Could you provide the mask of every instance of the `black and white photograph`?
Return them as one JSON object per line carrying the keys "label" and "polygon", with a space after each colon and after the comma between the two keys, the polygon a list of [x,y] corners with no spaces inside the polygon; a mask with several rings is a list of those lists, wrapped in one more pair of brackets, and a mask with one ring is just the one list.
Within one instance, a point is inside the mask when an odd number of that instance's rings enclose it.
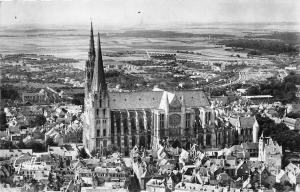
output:
{"label": "black and white photograph", "polygon": [[198,192],[300,192],[300,1],[296,0],[0,0],[0,192]]}

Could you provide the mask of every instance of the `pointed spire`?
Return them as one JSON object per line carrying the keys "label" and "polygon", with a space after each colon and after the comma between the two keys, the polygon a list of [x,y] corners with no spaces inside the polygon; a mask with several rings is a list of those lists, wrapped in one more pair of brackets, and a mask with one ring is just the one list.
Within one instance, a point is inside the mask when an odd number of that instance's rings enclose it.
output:
{"label": "pointed spire", "polygon": [[165,98],[164,102],[165,108],[165,113],[168,114],[169,112],[169,105],[168,94],[165,90]]}
{"label": "pointed spire", "polygon": [[95,59],[95,50],[94,41],[93,28],[92,21],[91,24],[90,37],[89,54],[88,52],[89,56],[89,59],[92,61],[96,60]]}
{"label": "pointed spire", "polygon": [[262,132],[262,133],[260,137],[262,140],[264,138],[263,131]]}
{"label": "pointed spire", "polygon": [[98,33],[97,47],[96,58],[94,69],[94,72],[92,84],[92,90],[95,91],[106,91],[107,88],[105,80],[105,76],[103,64],[101,48],[100,43],[100,34]]}
{"label": "pointed spire", "polygon": [[185,107],[185,102],[184,95],[182,93],[181,101],[182,107]]}

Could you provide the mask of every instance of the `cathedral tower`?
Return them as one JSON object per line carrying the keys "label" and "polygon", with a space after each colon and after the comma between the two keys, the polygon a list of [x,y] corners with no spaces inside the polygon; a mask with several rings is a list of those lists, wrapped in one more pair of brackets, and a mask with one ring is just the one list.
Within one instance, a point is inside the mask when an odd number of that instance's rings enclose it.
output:
{"label": "cathedral tower", "polygon": [[[91,152],[96,151],[101,153],[110,143],[110,114],[108,96],[107,87],[105,79],[105,74],[103,64],[101,48],[100,41],[100,34],[98,33],[97,47],[96,54],[96,58],[92,70],[87,68],[86,71],[91,72],[92,76],[86,76],[87,87],[89,84],[85,97],[85,120],[83,136],[83,142],[85,147]],[[88,62],[93,60],[93,52],[92,27],[91,29],[91,39],[89,55],[89,60]]]}

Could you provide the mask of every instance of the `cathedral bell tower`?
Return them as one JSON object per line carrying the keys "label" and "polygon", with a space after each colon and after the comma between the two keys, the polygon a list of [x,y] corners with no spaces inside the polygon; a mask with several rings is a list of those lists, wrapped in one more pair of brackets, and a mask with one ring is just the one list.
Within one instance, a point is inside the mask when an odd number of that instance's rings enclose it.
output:
{"label": "cathedral bell tower", "polygon": [[[105,148],[110,144],[110,113],[108,96],[107,85],[105,79],[105,74],[103,64],[101,48],[100,41],[100,34],[98,33],[96,56],[95,61],[93,65],[93,69],[86,68],[87,73],[86,80],[87,83],[85,99],[85,122],[83,136],[83,143],[85,148],[91,152],[93,151],[97,152],[102,153]],[[89,53],[89,59],[88,63],[93,60],[93,50],[91,45]],[[93,41],[92,39],[89,44],[93,45]],[[92,35],[92,27],[91,30],[91,39],[93,38]],[[89,71],[93,75],[89,77]]]}

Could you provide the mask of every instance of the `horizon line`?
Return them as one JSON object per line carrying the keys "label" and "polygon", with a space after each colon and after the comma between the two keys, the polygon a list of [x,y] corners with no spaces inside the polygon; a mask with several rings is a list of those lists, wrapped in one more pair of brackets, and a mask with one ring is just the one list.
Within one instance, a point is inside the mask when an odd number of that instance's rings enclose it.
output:
{"label": "horizon line", "polygon": [[[273,22],[267,21],[250,21],[246,22],[240,21],[232,21],[234,22],[228,21],[224,21],[204,22],[176,22],[167,24],[163,23],[159,23],[155,24],[151,23],[147,24],[128,24],[120,25],[120,23],[109,24],[107,23],[98,24],[98,22],[93,22],[93,25],[98,25],[114,27],[121,27],[119,28],[128,27],[139,27],[148,26],[146,27],[153,26],[153,27],[160,26],[164,26],[166,27],[180,25],[199,25],[220,24],[300,24],[300,21],[271,21]],[[26,23],[2,24],[0,22],[0,26],[8,27],[15,26],[51,26],[49,25],[56,26],[63,26],[61,25],[68,26],[83,26],[90,25],[90,21],[86,23]]]}

